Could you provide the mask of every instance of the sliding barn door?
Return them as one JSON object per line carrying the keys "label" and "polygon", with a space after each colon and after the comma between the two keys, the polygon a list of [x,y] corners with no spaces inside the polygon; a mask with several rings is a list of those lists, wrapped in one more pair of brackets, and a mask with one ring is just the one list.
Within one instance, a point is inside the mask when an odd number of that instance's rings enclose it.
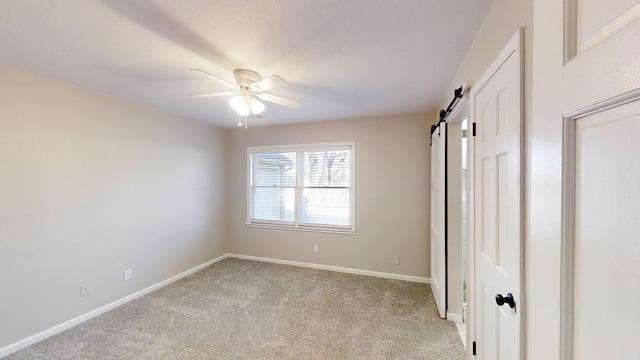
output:
{"label": "sliding barn door", "polygon": [[564,86],[565,142],[565,179],[562,192],[565,200],[563,247],[563,270],[562,359],[639,359],[638,340],[640,318],[638,303],[640,296],[639,266],[640,252],[640,146],[637,141],[640,130],[640,2],[632,0],[573,0],[566,9],[566,21]]}
{"label": "sliding barn door", "polygon": [[431,287],[438,311],[441,318],[445,318],[446,310],[446,259],[445,254],[446,244],[445,215],[446,207],[445,203],[446,181],[445,169],[446,153],[446,125],[442,122],[432,135],[431,160],[431,227],[430,250],[431,270],[430,281]]}

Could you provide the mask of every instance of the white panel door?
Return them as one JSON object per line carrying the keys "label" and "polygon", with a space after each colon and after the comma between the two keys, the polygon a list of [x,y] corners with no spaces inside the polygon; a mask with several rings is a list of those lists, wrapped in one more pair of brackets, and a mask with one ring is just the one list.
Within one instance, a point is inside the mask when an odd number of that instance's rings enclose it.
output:
{"label": "white panel door", "polygon": [[430,253],[431,267],[430,282],[432,291],[440,317],[445,319],[446,309],[446,259],[445,255],[446,239],[445,205],[446,177],[445,170],[446,125],[442,122],[432,135],[431,160],[431,222]]}
{"label": "white panel door", "polygon": [[588,116],[577,121],[576,144],[577,149],[576,188],[577,207],[576,212],[575,255],[575,291],[574,314],[575,348],[574,359],[637,359],[640,316],[638,301],[640,297],[640,267],[637,262],[640,257],[640,189],[638,185],[640,174],[640,147],[637,142],[637,136],[640,132],[640,101]]}
{"label": "white panel door", "polygon": [[575,6],[567,9],[567,32],[565,47],[564,95],[563,99],[566,129],[565,148],[566,169],[563,196],[568,210],[564,212],[563,301],[561,354],[563,359],[638,359],[638,339],[640,319],[638,304],[640,297],[640,265],[640,190],[638,184],[640,177],[640,146],[637,141],[640,130],[640,1],[618,0],[607,2],[592,0],[575,0]]}
{"label": "white panel door", "polygon": [[478,84],[472,95],[473,119],[476,127],[474,165],[474,226],[475,258],[476,354],[478,359],[495,360],[508,360],[521,359],[521,341],[522,287],[521,279],[523,263],[521,254],[523,227],[521,208],[523,199],[522,186],[523,174],[522,167],[522,131],[521,36],[519,32],[510,42]]}

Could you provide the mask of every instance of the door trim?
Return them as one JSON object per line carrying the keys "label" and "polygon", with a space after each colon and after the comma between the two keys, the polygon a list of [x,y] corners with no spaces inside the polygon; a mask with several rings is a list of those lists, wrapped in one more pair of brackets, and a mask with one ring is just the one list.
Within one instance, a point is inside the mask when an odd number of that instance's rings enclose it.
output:
{"label": "door trim", "polygon": [[[475,200],[475,135],[471,131],[467,139],[467,181],[468,185],[467,212],[467,235],[468,271],[469,271],[467,291],[468,296],[467,301],[466,343],[467,357],[469,359],[475,358],[476,350],[476,323],[475,298],[476,288],[475,243]],[[468,127],[469,131],[475,126],[475,101],[472,100],[475,93],[470,96],[469,105]],[[471,87],[470,91],[475,90]]]}
{"label": "door trim", "polygon": [[576,119],[565,117],[563,121],[562,171],[561,250],[560,283],[560,360],[573,360],[573,313],[574,293],[573,288],[575,264],[575,206],[576,194],[575,190],[576,172]]}

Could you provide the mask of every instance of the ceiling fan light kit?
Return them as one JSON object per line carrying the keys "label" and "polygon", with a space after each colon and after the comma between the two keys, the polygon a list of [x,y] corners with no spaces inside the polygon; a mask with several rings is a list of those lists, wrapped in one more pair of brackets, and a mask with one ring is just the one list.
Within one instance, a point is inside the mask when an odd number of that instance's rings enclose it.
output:
{"label": "ceiling fan light kit", "polygon": [[260,114],[265,108],[265,106],[262,102],[258,101],[255,97],[251,97],[248,101],[250,107],[253,114],[256,115]]}
{"label": "ceiling fan light kit", "polygon": [[246,100],[242,95],[236,95],[229,100],[229,104],[233,110],[237,112],[239,114],[237,115],[245,116],[249,115],[250,111],[250,109]]}
{"label": "ceiling fan light kit", "polygon": [[231,108],[240,116],[258,115],[264,111],[265,106],[260,100],[267,101],[292,108],[296,108],[300,107],[302,103],[297,101],[266,93],[268,91],[288,84],[282,77],[275,75],[262,79],[258,73],[254,71],[245,69],[239,69],[233,72],[236,85],[200,69],[191,69],[197,71],[214,80],[226,86],[236,90],[236,92],[220,92],[191,95],[196,98],[235,95],[228,100]]}
{"label": "ceiling fan light kit", "polygon": [[243,116],[247,116],[251,114],[258,115],[265,109],[265,105],[255,98],[251,92],[243,90],[240,94],[233,97],[228,101],[232,109],[234,109],[239,115]]}

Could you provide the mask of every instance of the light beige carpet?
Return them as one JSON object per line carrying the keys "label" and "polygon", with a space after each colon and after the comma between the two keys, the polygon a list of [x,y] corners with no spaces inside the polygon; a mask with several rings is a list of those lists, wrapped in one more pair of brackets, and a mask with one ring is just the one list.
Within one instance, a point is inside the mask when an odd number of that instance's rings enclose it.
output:
{"label": "light beige carpet", "polygon": [[279,359],[464,359],[464,348],[453,323],[439,319],[429,285],[234,259],[226,259],[192,275],[7,357],[8,359]]}

